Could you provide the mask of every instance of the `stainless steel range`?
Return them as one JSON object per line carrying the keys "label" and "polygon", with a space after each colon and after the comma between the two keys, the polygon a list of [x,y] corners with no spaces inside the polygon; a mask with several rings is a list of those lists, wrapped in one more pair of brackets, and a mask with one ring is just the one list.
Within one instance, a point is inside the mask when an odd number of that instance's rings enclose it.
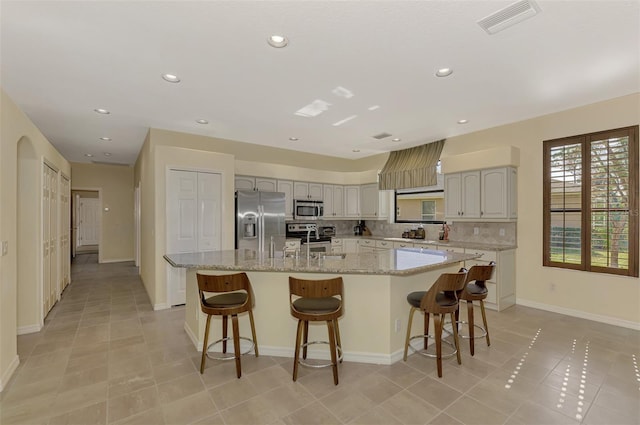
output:
{"label": "stainless steel range", "polygon": [[335,234],[335,228],[332,226],[318,226],[317,223],[288,223],[286,229],[286,238],[300,238],[301,242],[301,252],[327,253],[331,253],[331,235]]}

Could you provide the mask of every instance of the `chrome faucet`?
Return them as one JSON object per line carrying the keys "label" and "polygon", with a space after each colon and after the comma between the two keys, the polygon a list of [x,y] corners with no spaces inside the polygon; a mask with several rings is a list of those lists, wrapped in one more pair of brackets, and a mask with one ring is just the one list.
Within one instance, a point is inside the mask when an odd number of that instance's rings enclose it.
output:
{"label": "chrome faucet", "polygon": [[316,224],[312,224],[314,225],[308,225],[307,230],[307,244],[306,242],[307,248],[307,259],[310,259],[310,235],[313,230],[315,233],[315,238],[318,239],[319,237],[318,228]]}

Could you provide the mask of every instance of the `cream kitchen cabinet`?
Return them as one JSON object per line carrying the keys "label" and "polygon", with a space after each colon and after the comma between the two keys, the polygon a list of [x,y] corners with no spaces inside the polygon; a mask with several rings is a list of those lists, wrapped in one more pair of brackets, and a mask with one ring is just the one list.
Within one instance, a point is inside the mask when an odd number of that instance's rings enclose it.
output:
{"label": "cream kitchen cabinet", "polygon": [[513,219],[517,218],[517,170],[511,166],[501,168],[482,170],[480,191],[481,201],[481,218],[486,219]]}
{"label": "cream kitchen cabinet", "polygon": [[394,242],[393,244],[393,248],[413,248],[414,246],[414,244],[413,243],[403,242]]}
{"label": "cream kitchen cabinet", "polygon": [[376,240],[375,242],[375,246],[376,250],[386,250],[393,249],[394,247],[394,243],[390,241],[382,240]]}
{"label": "cream kitchen cabinet", "polygon": [[331,241],[331,253],[343,253],[344,251],[343,246],[343,239],[341,238],[332,238]]}
{"label": "cream kitchen cabinet", "polygon": [[389,215],[389,195],[388,191],[379,191],[377,182],[372,184],[365,184],[360,187],[360,216],[364,219],[386,219]]}
{"label": "cream kitchen cabinet", "polygon": [[360,186],[352,185],[344,186],[344,197],[345,201],[344,206],[344,216],[350,218],[360,218]]}
{"label": "cream kitchen cabinet", "polygon": [[[344,253],[357,253],[359,250],[359,243],[358,245],[359,240],[358,239],[348,238],[343,238],[342,241],[342,248]],[[333,243],[333,238],[332,241]]]}
{"label": "cream kitchen cabinet", "polygon": [[289,180],[277,180],[277,192],[281,192],[285,194],[285,219],[293,219],[293,181]]}
{"label": "cream kitchen cabinet", "polygon": [[235,176],[235,190],[251,190],[260,191],[277,192],[277,180],[268,178],[247,176]]}
{"label": "cream kitchen cabinet", "polygon": [[477,264],[482,265],[486,265],[493,261],[497,262],[494,274],[490,280],[486,282],[488,293],[485,303],[486,307],[492,309],[500,311],[514,305],[516,299],[515,276],[515,250],[489,251],[466,249],[465,253],[472,253],[483,254],[479,259],[464,262],[467,269]]}
{"label": "cream kitchen cabinet", "polygon": [[295,181],[293,185],[294,199],[300,199],[323,200],[323,185],[319,183],[301,182]]}
{"label": "cream kitchen cabinet", "polygon": [[372,239],[361,239],[359,240],[358,241],[358,252],[374,252],[376,249],[376,240]]}
{"label": "cream kitchen cabinet", "polygon": [[472,218],[476,219],[480,218],[480,171],[472,171],[463,173],[447,174],[444,179],[445,185],[445,218],[451,219]]}
{"label": "cream kitchen cabinet", "polygon": [[341,185],[329,185],[325,184],[323,187],[324,215],[325,219],[341,218],[345,216],[344,209],[345,198],[344,191],[344,187]]}
{"label": "cream kitchen cabinet", "polygon": [[445,218],[453,220],[468,220],[472,219],[476,221],[502,219],[517,219],[517,170],[512,167],[497,168],[449,174],[445,174]]}

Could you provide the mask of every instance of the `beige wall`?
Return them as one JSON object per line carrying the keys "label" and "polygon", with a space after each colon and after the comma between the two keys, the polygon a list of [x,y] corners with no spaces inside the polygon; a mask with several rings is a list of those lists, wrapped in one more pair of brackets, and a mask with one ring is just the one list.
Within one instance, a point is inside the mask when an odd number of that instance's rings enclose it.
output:
{"label": "beige wall", "polygon": [[133,167],[100,164],[72,163],[72,190],[84,189],[99,190],[101,199],[101,219],[99,262],[129,261],[134,259],[134,204],[134,171]]}
{"label": "beige wall", "polygon": [[[25,303],[18,303],[19,295],[26,291],[37,293],[42,280],[40,276],[25,274],[29,270],[39,270],[42,258],[42,252],[39,231],[41,219],[41,200],[42,162],[46,161],[67,176],[71,175],[70,165],[53,147],[29,119],[0,88],[0,240],[8,242],[8,255],[0,257],[0,390],[5,386],[19,362],[16,340],[18,327],[40,327],[43,321],[41,302],[38,298],[24,297]],[[18,214],[18,209],[35,211],[35,224],[32,220],[25,227],[26,219]],[[25,237],[20,233],[28,226],[32,231]],[[22,252],[29,252],[29,255],[19,255],[18,248]],[[32,172],[24,172],[25,163]],[[17,191],[19,178],[21,183],[21,190]],[[25,321],[19,323],[18,317]],[[19,155],[24,156],[19,161]]]}
{"label": "beige wall", "polygon": [[[634,125],[638,125],[640,114],[640,94],[634,94],[570,110],[448,139],[443,150],[443,169],[447,170],[447,157],[502,147],[514,146],[520,149],[520,164],[518,170],[517,272],[516,277],[518,303],[594,319],[612,322],[640,329],[640,280],[635,278],[542,267],[542,202],[543,158],[542,141],[557,138]],[[455,161],[456,170],[483,168],[485,164],[469,163],[465,166]]]}

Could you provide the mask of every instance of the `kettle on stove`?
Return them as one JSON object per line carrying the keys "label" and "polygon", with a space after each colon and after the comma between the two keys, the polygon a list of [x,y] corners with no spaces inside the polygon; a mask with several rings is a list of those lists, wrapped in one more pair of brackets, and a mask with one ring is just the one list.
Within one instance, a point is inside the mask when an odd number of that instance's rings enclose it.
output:
{"label": "kettle on stove", "polygon": [[363,230],[362,226],[358,224],[359,225],[354,226],[353,231],[354,231],[354,235],[358,236],[362,236],[363,232]]}

